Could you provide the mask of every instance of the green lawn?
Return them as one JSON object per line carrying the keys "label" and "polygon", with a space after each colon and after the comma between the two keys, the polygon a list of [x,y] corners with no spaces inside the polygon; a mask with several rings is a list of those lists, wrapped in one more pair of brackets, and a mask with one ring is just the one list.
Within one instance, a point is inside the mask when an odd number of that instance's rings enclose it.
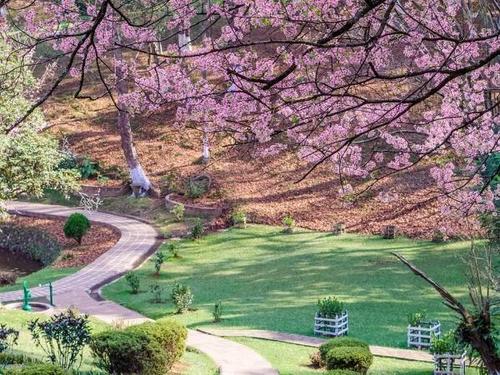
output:
{"label": "green lawn", "polygon": [[[378,237],[349,234],[338,237],[325,233],[303,231],[287,235],[281,233],[280,228],[265,226],[252,226],[246,229],[234,229],[209,235],[200,241],[185,240],[180,243],[181,259],[171,259],[164,266],[160,277],[153,276],[153,262],[148,262],[137,271],[141,279],[141,293],[132,296],[124,279],[104,288],[106,297],[155,319],[173,313],[172,303],[153,304],[148,290],[151,284],[159,283],[164,287],[166,300],[175,281],[190,285],[195,295],[195,311],[173,317],[191,327],[206,326],[221,328],[241,328],[266,329],[312,335],[312,323],[318,298],[334,294],[347,303],[350,316],[350,334],[364,339],[373,344],[405,347],[407,318],[409,313],[424,309],[430,318],[441,319],[445,329],[451,328],[455,318],[432,289],[406,269],[390,252],[395,250],[408,257],[459,297],[466,298],[467,291],[463,275],[464,267],[460,259],[469,247],[467,242],[442,244],[404,239],[384,240]],[[219,300],[223,301],[224,321],[216,325],[212,323],[213,304]]]}
{"label": "green lawn", "polygon": [[81,269],[81,267],[59,268],[54,268],[49,266],[31,274],[26,276],[19,277],[15,284],[7,286],[0,287],[0,293],[13,290],[17,290],[22,289],[23,281],[26,280],[29,282],[30,287],[36,287],[41,284],[45,284],[49,282],[53,282],[59,279],[70,275],[76,272]]}
{"label": "green lawn", "polygon": [[[14,352],[38,359],[45,360],[43,351],[39,348],[33,345],[29,331],[27,329],[27,323],[31,320],[38,318],[43,319],[47,317],[45,314],[35,313],[28,313],[23,311],[2,309],[0,306],[0,323],[16,329],[20,331],[20,336],[17,344],[14,348]],[[212,360],[205,355],[193,349],[188,349],[182,358],[178,367],[181,371],[177,371],[172,375],[213,375],[217,374],[217,369]],[[83,373],[87,373],[95,375],[102,374],[93,364],[93,360],[89,350],[85,349],[81,370]],[[91,326],[94,334],[109,328],[108,325],[96,319],[91,319]]]}
{"label": "green lawn", "polygon": [[[233,340],[249,347],[253,349],[267,359],[280,373],[280,375],[320,375],[324,373],[324,370],[310,368],[310,363],[309,356],[317,350],[314,348],[263,340],[247,338],[234,338]],[[368,375],[427,375],[432,374],[433,366],[431,363],[416,362],[399,360],[388,358],[374,357],[373,365],[370,368]],[[473,370],[468,369],[467,374],[469,375],[478,374]]]}

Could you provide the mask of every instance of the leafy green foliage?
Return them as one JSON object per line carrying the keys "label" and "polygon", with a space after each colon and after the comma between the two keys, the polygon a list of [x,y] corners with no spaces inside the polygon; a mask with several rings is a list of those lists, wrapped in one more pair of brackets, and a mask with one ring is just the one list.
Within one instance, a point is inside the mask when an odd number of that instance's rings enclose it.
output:
{"label": "leafy green foliage", "polygon": [[19,337],[19,331],[16,330],[12,328],[8,327],[4,324],[0,324],[0,353],[2,353],[13,347],[16,344]]}
{"label": "leafy green foliage", "polygon": [[172,257],[176,258],[180,258],[178,247],[178,244],[173,242],[169,242],[167,246],[167,250],[168,250]]}
{"label": "leafy green foliage", "polygon": [[192,304],[194,296],[193,295],[190,287],[186,285],[180,283],[176,283],[173,288],[171,294],[171,299],[176,307],[178,313],[183,313],[187,311]]}
{"label": "leafy green foliage", "polygon": [[422,311],[418,311],[420,312],[416,312],[408,314],[408,322],[412,327],[416,327],[421,325],[427,322],[427,316],[426,312]]}
{"label": "leafy green foliage", "polygon": [[247,216],[244,210],[238,210],[234,212],[233,212],[231,216],[231,218],[233,225],[241,227],[246,227],[247,221]]}
{"label": "leafy green foliage", "polygon": [[72,213],[68,218],[64,226],[63,230],[66,237],[74,239],[80,244],[83,237],[88,231],[92,225],[86,216],[80,213]]}
{"label": "leafy green foliage", "polygon": [[200,239],[202,236],[204,232],[204,229],[203,220],[199,218],[197,218],[192,228],[191,229],[191,237],[193,240]]}
{"label": "leafy green foliage", "polygon": [[152,302],[154,303],[158,303],[158,304],[163,302],[163,298],[162,298],[164,290],[165,289],[158,284],[155,284],[150,286],[150,292],[152,296]]}
{"label": "leafy green foliage", "polygon": [[282,223],[284,226],[283,232],[286,233],[292,233],[296,224],[295,221],[291,215],[287,215],[282,219]]}
{"label": "leafy green foliage", "polygon": [[35,363],[41,362],[36,359],[27,356],[23,354],[14,353],[10,352],[5,352],[1,353],[0,351],[0,368],[1,366],[12,365],[17,365]]}
{"label": "leafy green foliage", "polygon": [[154,256],[153,259],[155,271],[156,276],[157,275],[159,275],[161,270],[161,266],[162,266],[166,259],[166,255],[161,251],[157,251]]}
{"label": "leafy green foliage", "polygon": [[373,356],[368,348],[360,347],[352,347],[344,346],[342,347],[337,347],[332,349],[327,352],[325,360],[327,369],[330,370],[337,369],[350,370],[365,374],[373,362]]}
{"label": "leafy green foliage", "polygon": [[93,355],[96,360],[96,366],[110,374],[154,374],[151,370],[157,365],[160,369],[165,361],[161,354],[161,348],[159,344],[153,341],[143,332],[132,332],[128,330],[121,331],[115,330],[102,332],[93,336],[90,346]]}
{"label": "leafy green foliage", "polygon": [[21,368],[16,368],[8,369],[3,373],[6,375],[70,375],[70,373],[59,366],[52,364],[40,363],[35,364],[30,364]]}
{"label": "leafy green foliage", "polygon": [[18,253],[26,256],[35,261],[41,262],[44,265],[49,265],[58,257],[62,249],[56,239],[46,232],[37,228],[23,227],[17,226],[10,224],[0,225],[0,247],[4,248],[13,253]]}
{"label": "leafy green foliage", "polygon": [[360,373],[356,371],[346,370],[330,370],[332,371],[328,371],[323,375],[359,375]]}
{"label": "leafy green foliage", "polygon": [[113,330],[100,333],[94,336],[90,345],[98,367],[111,374],[129,374],[160,375],[168,373],[174,363],[181,358],[185,350],[185,343],[187,336],[186,328],[175,322],[167,320],[158,321],[129,327],[122,331]]}
{"label": "leafy green foliage", "polygon": [[443,354],[447,353],[454,354],[458,354],[460,351],[460,345],[457,341],[455,331],[452,330],[438,337],[435,336],[431,338],[431,342],[430,351],[433,354]]}
{"label": "leafy green foliage", "polygon": [[137,274],[136,273],[131,271],[126,274],[125,279],[131,290],[132,295],[133,294],[137,294],[139,292],[140,286],[140,280]]}
{"label": "leafy green foliage", "polygon": [[202,197],[208,190],[208,188],[207,183],[202,180],[196,180],[190,179],[187,184],[186,187],[186,194],[189,198],[196,199]]}
{"label": "leafy green foliage", "polygon": [[185,211],[185,207],[181,202],[180,204],[176,204],[170,211],[171,214],[175,217],[176,221],[181,222],[184,220]]}
{"label": "leafy green foliage", "polygon": [[342,314],[345,310],[345,306],[343,302],[339,301],[336,297],[327,297],[322,299],[318,300],[318,313],[321,317],[326,318],[335,318],[335,316]]}
{"label": "leafy green foliage", "polygon": [[87,316],[78,314],[72,309],[62,313],[53,315],[47,320],[42,321],[38,318],[28,323],[28,329],[36,346],[41,348],[45,353],[50,363],[57,365],[64,369],[70,369],[77,364],[77,360],[82,360],[84,347],[90,342],[91,336],[91,330]]}
{"label": "leafy green foliage", "polygon": [[83,179],[88,179],[95,178],[99,176],[100,168],[99,163],[95,161],[92,161],[90,158],[86,157],[79,163],[78,167],[80,174]]}
{"label": "leafy green foliage", "polygon": [[329,351],[334,348],[341,347],[361,347],[366,349],[370,349],[369,348],[368,344],[364,341],[355,338],[349,337],[338,337],[333,339],[326,342],[319,347],[319,352],[322,360],[326,362],[326,356]]}

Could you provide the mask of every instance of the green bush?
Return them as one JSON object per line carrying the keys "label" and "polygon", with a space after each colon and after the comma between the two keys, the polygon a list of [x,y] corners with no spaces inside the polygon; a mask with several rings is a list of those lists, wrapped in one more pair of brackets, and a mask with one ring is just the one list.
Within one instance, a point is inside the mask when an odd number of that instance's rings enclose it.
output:
{"label": "green bush", "polygon": [[327,352],[325,360],[327,369],[330,370],[334,370],[339,369],[356,371],[365,375],[373,361],[373,356],[368,348],[360,347],[354,347],[344,346],[342,347],[337,347],[333,348]]}
{"label": "green bush", "polygon": [[335,297],[328,297],[318,300],[318,312],[321,317],[326,318],[333,318],[341,314],[345,311],[345,307],[344,303],[340,301]]}
{"label": "green bush", "polygon": [[177,309],[177,313],[183,313],[187,311],[193,302],[193,295],[191,290],[189,286],[180,283],[176,283],[173,288],[171,294],[171,299]]}
{"label": "green bush", "polygon": [[40,364],[32,364],[18,368],[9,369],[5,370],[4,374],[7,375],[69,375],[69,373],[60,367],[52,364],[38,363]]}
{"label": "green bush", "polygon": [[287,215],[282,219],[282,223],[284,226],[283,232],[286,233],[292,233],[296,224],[295,221],[291,215]]}
{"label": "green bush", "polygon": [[326,361],[326,355],[331,349],[339,347],[359,347],[369,349],[369,345],[365,342],[361,340],[355,338],[347,337],[338,337],[328,341],[320,346],[319,349],[322,361]]}
{"label": "green bush", "polygon": [[359,375],[360,373],[355,371],[347,370],[330,370],[332,371],[328,371],[323,375]]}
{"label": "green bush", "polygon": [[182,203],[180,204],[176,204],[170,211],[171,214],[175,217],[176,221],[181,222],[184,220],[185,211],[185,207]]}
{"label": "green bush", "polygon": [[66,237],[74,239],[80,244],[83,237],[91,227],[91,223],[86,216],[80,213],[72,213],[68,218],[64,226],[63,230]]}
{"label": "green bush", "polygon": [[204,232],[203,220],[199,218],[197,218],[194,225],[191,230],[191,236],[193,240],[195,240],[201,238]]}
{"label": "green bush", "polygon": [[223,308],[222,301],[219,301],[214,304],[214,309],[212,315],[213,313],[214,321],[215,323],[219,322],[222,320]]}
{"label": "green bush", "polygon": [[80,364],[83,357],[83,351],[86,345],[88,345],[91,339],[91,329],[89,323],[88,316],[79,314],[70,309],[65,312],[53,315],[49,319],[45,320],[34,319],[28,323],[28,329],[35,345],[43,350],[49,362],[62,368],[69,370],[79,362]]}
{"label": "green bush", "polygon": [[166,255],[161,251],[157,251],[154,256],[152,262],[153,260],[155,270],[155,274],[158,276],[160,273],[162,264],[164,263],[166,259]]}
{"label": "green bush", "polygon": [[440,337],[432,337],[431,340],[430,352],[433,354],[444,354],[446,353],[457,354],[461,351],[460,349],[460,345],[456,338],[455,333],[453,329]]}
{"label": "green bush", "polygon": [[180,359],[184,353],[186,345],[185,343],[187,338],[187,329],[181,324],[171,320],[165,319],[160,319],[155,322],[147,322],[140,325],[130,327],[127,330],[131,332],[143,333],[156,342],[165,352],[166,360],[163,374],[167,373],[176,361]]}
{"label": "green bush", "polygon": [[186,195],[190,198],[194,199],[199,198],[205,194],[208,190],[208,184],[202,180],[194,180],[190,179],[187,184],[186,189]]}
{"label": "green bush", "polygon": [[408,314],[408,322],[412,327],[416,327],[427,322],[427,317],[425,312],[424,311],[421,311],[417,312]]}
{"label": "green bush", "polygon": [[94,178],[98,176],[99,176],[100,167],[98,162],[94,161],[87,157],[86,157],[82,159],[78,166],[79,171],[82,179],[87,179]]}
{"label": "green bush", "polygon": [[18,254],[22,254],[33,260],[41,263],[45,266],[50,265],[59,255],[62,249],[56,239],[46,232],[36,228],[22,227],[9,224],[5,224],[0,226],[0,247],[5,249],[12,253]]}
{"label": "green bush", "polygon": [[247,223],[247,216],[245,212],[241,210],[239,210],[232,213],[231,218],[233,225],[236,226],[240,227],[245,228]]}
{"label": "green bush", "polygon": [[132,295],[133,294],[137,294],[139,292],[140,286],[140,280],[137,274],[136,273],[131,271],[126,274],[125,279],[128,285],[130,286]]}
{"label": "green bush", "polygon": [[166,373],[162,370],[166,367],[167,358],[159,343],[151,338],[143,331],[126,329],[122,331],[113,330],[102,332],[93,336],[90,346],[92,354],[96,361],[96,366],[110,374],[133,374],[158,375]]}
{"label": "green bush", "polygon": [[187,336],[187,331],[185,327],[173,321],[161,319],[156,322],[149,322],[139,325],[129,327],[122,331],[107,331],[95,335],[90,345],[93,355],[96,359],[96,365],[107,372],[114,374],[128,374],[132,373],[148,375],[162,375],[168,373],[174,363],[181,358],[185,350],[185,343]]}

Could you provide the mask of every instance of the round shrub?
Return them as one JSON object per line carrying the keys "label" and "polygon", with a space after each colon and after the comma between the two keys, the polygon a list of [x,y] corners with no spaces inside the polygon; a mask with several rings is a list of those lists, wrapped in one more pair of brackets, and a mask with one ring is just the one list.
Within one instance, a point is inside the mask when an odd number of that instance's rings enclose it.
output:
{"label": "round shrub", "polygon": [[50,364],[41,363],[39,364],[31,364],[20,368],[10,369],[5,370],[4,374],[7,375],[69,375],[69,373],[58,366]]}
{"label": "round shrub", "polygon": [[338,337],[328,341],[320,346],[319,349],[322,361],[326,361],[326,355],[331,349],[339,347],[360,347],[369,350],[369,345],[365,342],[361,340],[355,338],[343,336],[344,337]]}
{"label": "round shrub", "polygon": [[80,213],[72,213],[68,218],[64,226],[63,230],[66,237],[75,239],[80,245],[83,237],[91,227],[91,223],[86,216]]}
{"label": "round shrub", "polygon": [[0,225],[0,247],[5,249],[13,253],[22,254],[33,260],[41,263],[45,266],[50,265],[59,255],[62,249],[56,239],[46,232],[37,228],[23,227],[10,224]]}
{"label": "round shrub", "polygon": [[350,370],[365,374],[367,372],[373,361],[373,356],[369,350],[363,347],[349,347],[346,346],[342,347],[337,347],[332,349],[327,352],[325,360],[327,369],[329,370],[338,369]]}
{"label": "round shrub", "polygon": [[[91,351],[96,360],[96,366],[110,374],[121,374],[132,373],[153,375],[166,373],[161,369],[164,369],[167,360],[163,350],[158,343],[149,337],[143,332],[126,330],[122,331],[111,330],[99,333],[94,336],[90,344]],[[158,368],[156,373],[154,368]]]}
{"label": "round shrub", "polygon": [[181,358],[185,350],[185,344],[187,336],[187,329],[180,324],[174,321],[166,319],[161,319],[155,322],[149,322],[139,325],[130,327],[128,330],[132,332],[144,333],[144,334],[158,343],[160,347],[164,350],[166,358],[165,369],[164,373],[168,372],[175,362]]}
{"label": "round shrub", "polygon": [[360,373],[355,371],[347,370],[332,370],[327,372],[323,374],[326,375],[360,375]]}

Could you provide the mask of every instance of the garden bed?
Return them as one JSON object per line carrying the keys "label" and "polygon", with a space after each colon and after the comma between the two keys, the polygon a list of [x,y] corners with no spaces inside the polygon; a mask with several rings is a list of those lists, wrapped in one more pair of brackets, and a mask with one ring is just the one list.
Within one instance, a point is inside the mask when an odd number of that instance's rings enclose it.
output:
{"label": "garden bed", "polygon": [[93,224],[90,230],[82,240],[82,244],[78,244],[75,240],[66,238],[63,232],[64,220],[39,218],[24,216],[11,216],[10,222],[17,226],[26,227],[37,228],[45,231],[57,239],[62,248],[61,256],[51,265],[54,268],[62,268],[77,267],[89,264],[112,247],[120,238],[120,233],[107,226]]}
{"label": "garden bed", "polygon": [[171,193],[173,194],[168,194],[165,198],[165,205],[168,211],[179,204],[183,204],[185,209],[186,214],[195,216],[199,215],[206,216],[210,216],[214,217],[222,215],[226,207],[219,202],[206,202],[198,203],[198,201],[194,202],[187,197],[182,195]]}

